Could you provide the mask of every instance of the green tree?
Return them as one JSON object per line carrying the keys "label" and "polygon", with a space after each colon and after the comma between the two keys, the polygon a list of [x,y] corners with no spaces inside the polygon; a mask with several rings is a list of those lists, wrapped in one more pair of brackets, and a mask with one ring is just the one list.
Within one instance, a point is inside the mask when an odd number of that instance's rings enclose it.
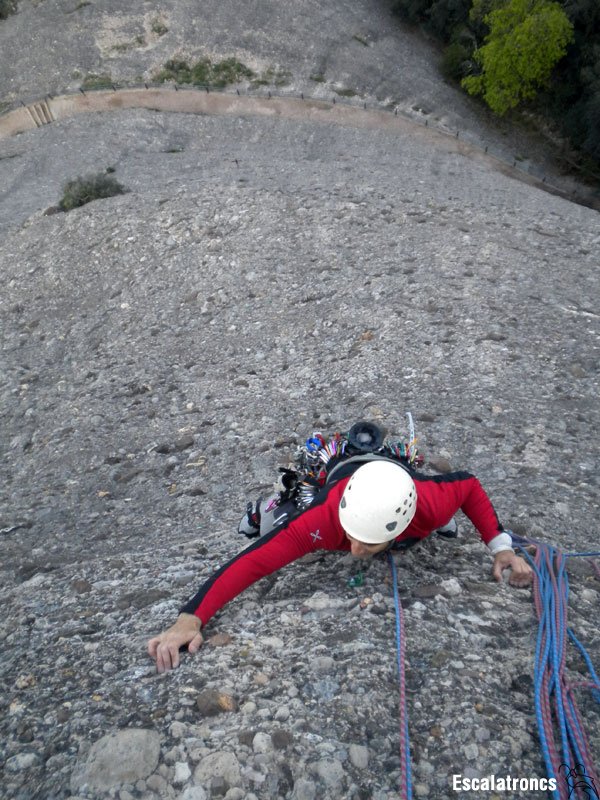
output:
{"label": "green tree", "polygon": [[539,88],[547,84],[554,67],[566,53],[567,46],[573,39],[573,27],[560,5],[552,0],[510,0],[504,7],[491,11],[483,20],[491,28],[482,47],[475,51],[474,58],[481,70],[481,74],[468,76],[461,81],[462,85],[471,95],[481,95],[492,110],[500,115],[517,106],[520,102],[534,98]]}
{"label": "green tree", "polygon": [[500,8],[506,4],[506,0],[473,0],[468,17],[470,27],[477,38],[478,42],[482,42],[489,33],[489,28],[485,21],[491,12]]}

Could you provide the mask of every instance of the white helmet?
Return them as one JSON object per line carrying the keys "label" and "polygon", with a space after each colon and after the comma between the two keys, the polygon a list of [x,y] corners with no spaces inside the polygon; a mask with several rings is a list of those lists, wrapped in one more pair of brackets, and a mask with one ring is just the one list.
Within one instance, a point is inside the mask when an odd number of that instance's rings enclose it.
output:
{"label": "white helmet", "polygon": [[341,499],[339,507],[339,519],[344,530],[353,538],[364,543],[377,544],[390,541],[400,535],[409,525],[416,511],[417,494],[415,484],[406,470],[398,464],[383,460],[376,460],[367,463],[356,470],[348,482]]}

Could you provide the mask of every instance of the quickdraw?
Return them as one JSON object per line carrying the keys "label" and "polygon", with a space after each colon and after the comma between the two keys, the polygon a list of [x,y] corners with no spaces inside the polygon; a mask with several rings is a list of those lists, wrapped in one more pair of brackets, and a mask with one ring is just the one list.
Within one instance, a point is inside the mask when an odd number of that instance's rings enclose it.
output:
{"label": "quickdraw", "polygon": [[413,420],[411,413],[407,411],[408,427],[408,439],[397,441],[385,438],[384,432],[375,423],[363,421],[356,423],[347,433],[336,432],[328,436],[316,430],[296,452],[293,467],[281,469],[282,475],[277,486],[281,503],[291,500],[299,511],[307,509],[313,501],[317,492],[324,486],[332,469],[346,459],[353,457],[366,457],[370,454],[376,457],[388,458],[399,462],[410,468],[417,468],[421,466],[424,459],[418,452]]}

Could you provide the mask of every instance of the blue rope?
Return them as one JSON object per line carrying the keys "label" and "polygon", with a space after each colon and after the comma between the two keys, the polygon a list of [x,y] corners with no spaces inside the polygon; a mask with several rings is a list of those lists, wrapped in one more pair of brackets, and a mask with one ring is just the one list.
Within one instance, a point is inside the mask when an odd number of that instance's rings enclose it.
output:
{"label": "blue rope", "polygon": [[[523,553],[535,572],[537,585],[539,624],[534,665],[534,702],[542,753],[549,777],[557,779],[557,790],[551,794],[557,800],[564,796],[564,777],[555,775],[558,756],[554,735],[555,726],[560,735],[560,748],[563,762],[569,770],[582,765],[590,777],[594,775],[587,740],[573,696],[564,674],[565,647],[569,637],[579,650],[588,668],[594,685],[600,687],[599,681],[588,653],[567,624],[569,584],[566,568],[566,557],[552,546],[536,541],[537,555],[535,562],[524,547],[532,541],[511,534],[515,545]],[[593,687],[591,695],[600,703],[600,693]],[[544,681],[547,680],[547,694],[543,697]],[[592,555],[576,553],[569,556]],[[554,721],[552,717],[552,699],[554,710]]]}
{"label": "blue rope", "polygon": [[398,673],[400,685],[400,712],[401,716],[400,723],[403,734],[402,738],[404,743],[403,753],[405,765],[406,800],[412,800],[412,780],[410,746],[408,719],[406,710],[405,687],[404,683],[403,642],[402,632],[403,624],[403,617],[401,605],[399,598],[397,570],[392,555],[388,551],[387,555],[392,574],[395,611],[395,623]]}
{"label": "blue rope", "polygon": [[585,552],[583,553],[571,553],[563,554],[565,558],[578,557],[600,557],[600,552]]}
{"label": "blue rope", "polygon": [[[561,735],[563,758],[563,763],[571,765],[570,761],[571,755],[569,747],[569,737],[567,729],[567,722],[565,716],[564,701],[561,682],[563,657],[564,651],[565,611],[563,603],[564,597],[560,591],[562,574],[564,570],[563,563],[556,578],[556,591],[551,578],[551,572],[546,583],[546,592],[545,601],[550,607],[551,632],[553,645],[552,674],[552,681],[551,686],[554,690],[558,723]],[[550,545],[547,552],[553,565],[556,557],[556,551]],[[575,763],[580,763],[578,759]]]}
{"label": "blue rope", "polygon": [[[556,778],[554,765],[550,752],[550,744],[546,731],[542,706],[542,687],[545,671],[542,665],[546,664],[551,644],[550,639],[547,635],[542,651],[542,645],[547,627],[547,619],[549,612],[545,603],[542,608],[542,615],[538,628],[534,666],[534,705],[543,758],[545,763],[548,777]],[[542,586],[546,579],[540,572],[528,553],[524,551]],[[560,800],[560,793],[557,787],[552,793],[553,800]]]}
{"label": "blue rope", "polygon": [[[530,545],[552,547],[545,543],[535,539],[520,536],[512,531],[508,530],[507,533],[511,536],[513,543],[523,549],[525,546]],[[596,552],[586,552],[564,553],[562,554],[564,558],[581,557],[600,557],[600,551]]]}
{"label": "blue rope", "polygon": [[[600,688],[600,681],[596,672],[594,666],[588,653],[584,646],[578,640],[571,628],[567,628],[568,635],[579,650],[587,666],[593,682]],[[592,689],[592,693],[597,702],[600,703],[600,691],[597,689]]]}
{"label": "blue rope", "polygon": [[[564,800],[566,788],[563,775],[557,774],[559,757],[554,737],[555,727],[560,735],[560,747],[562,763],[569,771],[582,767],[592,780],[595,772],[588,750],[589,746],[572,693],[564,674],[567,639],[572,641],[583,657],[590,674],[593,698],[600,703],[600,684],[589,654],[567,624],[568,604],[570,590],[565,560],[570,557],[594,557],[600,553],[577,553],[563,554],[551,545],[521,537],[510,532],[514,545],[522,552],[534,571],[537,581],[539,626],[536,641],[534,669],[534,705],[543,757],[548,776],[556,781],[556,789],[551,792],[553,800]],[[405,793],[402,800],[412,800],[412,782],[409,733],[405,697],[403,651],[403,615],[399,599],[397,571],[393,557],[387,553],[392,573],[396,623],[397,662],[400,688],[401,759],[403,763]],[[531,543],[536,546],[538,555],[534,561],[526,549]]]}

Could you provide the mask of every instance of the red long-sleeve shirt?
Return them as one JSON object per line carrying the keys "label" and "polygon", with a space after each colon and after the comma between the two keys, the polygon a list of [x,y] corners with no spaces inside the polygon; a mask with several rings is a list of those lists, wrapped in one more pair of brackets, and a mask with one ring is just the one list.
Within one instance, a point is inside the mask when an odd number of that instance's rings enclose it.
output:
{"label": "red long-sleeve shirt", "polygon": [[[180,611],[197,615],[204,625],[222,607],[253,583],[306,554],[320,549],[350,551],[350,543],[339,521],[338,506],[349,476],[325,487],[318,495],[314,505],[294,519],[279,526],[239,553],[211,576]],[[409,526],[395,540],[399,542],[406,539],[422,539],[448,522],[458,510],[462,510],[471,521],[486,544],[503,530],[491,502],[477,479],[468,472],[456,472],[434,477],[412,474],[417,490],[417,505],[415,514]]]}

